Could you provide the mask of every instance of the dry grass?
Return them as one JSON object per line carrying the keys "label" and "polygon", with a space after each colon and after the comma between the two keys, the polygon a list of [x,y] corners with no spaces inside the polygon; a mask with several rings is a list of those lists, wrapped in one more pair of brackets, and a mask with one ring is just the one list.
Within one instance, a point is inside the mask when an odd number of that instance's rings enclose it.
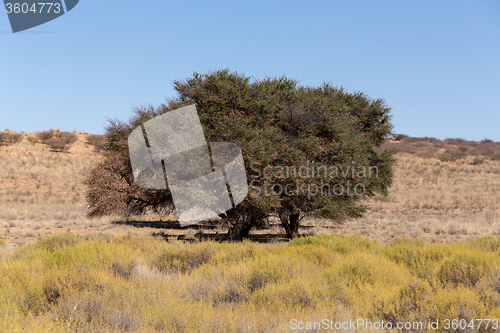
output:
{"label": "dry grass", "polygon": [[373,199],[371,207],[372,212],[383,211],[394,213],[403,213],[429,211],[442,214],[453,213],[476,213],[494,210],[499,207],[500,199],[500,161],[485,160],[482,164],[473,164],[474,157],[470,157],[453,162],[445,162],[432,158],[424,158],[407,154],[398,154],[394,185],[390,190],[390,196],[384,198],[380,197]]}
{"label": "dry grass", "polygon": [[85,176],[86,171],[97,158],[95,154],[82,149],[77,153],[53,153],[45,145],[39,144],[34,145],[25,141],[16,144],[0,148],[0,218],[7,220],[31,220],[58,219],[63,220],[80,219],[85,212],[86,206],[82,181]]}
{"label": "dry grass", "polygon": [[500,161],[486,159],[480,164],[472,163],[475,157],[469,156],[453,162],[443,162],[434,158],[424,158],[408,154],[401,153],[396,156],[398,161],[395,171],[394,184],[388,197],[376,197],[366,201],[369,208],[366,218],[348,222],[345,226],[366,225],[363,229],[359,230],[362,234],[386,241],[396,237],[418,237],[433,241],[452,241],[469,239],[481,236],[500,236]]}
{"label": "dry grass", "polygon": [[425,137],[421,138],[411,137],[399,134],[394,136],[394,140],[388,140],[383,144],[382,149],[392,149],[401,153],[408,153],[427,158],[435,158],[445,162],[456,161],[471,156],[475,157],[477,163],[486,158],[492,160],[500,160],[500,142],[494,142],[491,140],[485,139],[479,142],[460,139],[461,138],[440,140],[435,138]]}
{"label": "dry grass", "polygon": [[483,236],[500,236],[500,161],[482,157],[482,163],[473,163],[477,156],[465,156],[453,162],[444,162],[434,157],[420,157],[417,152],[413,154],[407,153],[397,153],[397,164],[394,170],[395,174],[394,183],[387,197],[378,196],[364,201],[368,208],[365,218],[349,220],[345,223],[339,224],[334,221],[317,219],[306,221],[305,226],[309,229],[322,227],[324,232],[348,235],[356,232],[383,242],[387,242],[398,237],[415,237],[434,242],[450,242],[468,240]]}
{"label": "dry grass", "polygon": [[96,225],[109,224],[113,218],[109,218],[93,221],[86,218],[86,209],[85,190],[83,182],[88,170],[99,158],[99,154],[95,153],[92,148],[84,143],[87,134],[75,134],[78,138],[66,152],[54,152],[46,145],[30,139],[38,137],[37,133],[31,133],[24,136],[25,140],[0,147],[0,235],[6,238],[8,242],[16,245],[35,240],[41,236],[46,236],[58,231],[70,229],[85,232],[89,229],[93,229]]}

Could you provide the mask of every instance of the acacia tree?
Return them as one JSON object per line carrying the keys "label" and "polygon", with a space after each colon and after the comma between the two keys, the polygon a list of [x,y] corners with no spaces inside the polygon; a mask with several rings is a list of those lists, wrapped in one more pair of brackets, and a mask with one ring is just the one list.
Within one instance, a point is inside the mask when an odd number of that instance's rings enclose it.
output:
{"label": "acacia tree", "polygon": [[271,214],[278,215],[288,238],[297,237],[301,219],[308,214],[330,218],[361,217],[365,208],[358,202],[363,197],[377,194],[387,195],[387,190],[392,182],[392,165],[394,160],[391,152],[376,150],[391,132],[390,110],[381,99],[373,100],[361,93],[348,94],[344,89],[325,84],[320,87],[298,87],[298,82],[284,77],[255,80],[227,69],[203,74],[196,73],[185,81],[173,81],[178,96],[157,107],[137,108],[128,123],[113,121],[107,128],[106,156],[103,162],[93,170],[89,179],[89,191],[87,195],[92,215],[100,215],[115,212],[141,213],[149,209],[167,213],[173,209],[170,191],[152,191],[140,189],[134,184],[126,145],[126,141],[133,128],[156,116],[183,106],[195,103],[207,141],[212,142],[223,141],[235,143],[242,149],[249,185],[249,196],[240,204],[223,216],[230,224],[229,238],[238,239],[247,236],[250,229],[260,220]]}

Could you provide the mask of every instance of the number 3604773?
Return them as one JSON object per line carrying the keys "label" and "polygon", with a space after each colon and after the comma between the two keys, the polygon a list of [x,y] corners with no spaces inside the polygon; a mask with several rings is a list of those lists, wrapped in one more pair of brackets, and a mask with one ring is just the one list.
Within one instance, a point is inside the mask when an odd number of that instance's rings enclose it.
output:
{"label": "number 3604773", "polygon": [[6,3],[6,10],[8,14],[14,13],[17,14],[21,13],[25,14],[30,13],[50,13],[51,11],[56,14],[61,12],[61,3],[33,3],[30,8],[28,3]]}

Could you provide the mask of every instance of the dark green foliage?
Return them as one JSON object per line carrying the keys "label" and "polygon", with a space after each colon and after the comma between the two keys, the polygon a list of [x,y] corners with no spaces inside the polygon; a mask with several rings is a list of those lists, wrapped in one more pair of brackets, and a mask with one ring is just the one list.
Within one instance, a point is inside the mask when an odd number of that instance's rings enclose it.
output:
{"label": "dark green foliage", "polygon": [[[163,113],[195,103],[208,142],[233,142],[241,148],[249,182],[249,197],[226,215],[230,223],[243,231],[243,236],[256,221],[270,214],[278,214],[289,237],[297,237],[299,221],[308,213],[329,218],[342,218],[362,215],[365,208],[357,204],[363,195],[385,194],[392,181],[392,165],[394,161],[392,153],[375,148],[381,145],[391,132],[390,110],[382,100],[373,100],[361,93],[348,93],[342,88],[336,88],[328,84],[318,87],[300,87],[297,81],[284,77],[256,80],[224,69],[207,74],[196,73],[185,81],[175,81],[174,86],[179,96],[158,107],[147,106],[136,109],[129,122],[111,121],[107,129],[106,149],[111,159],[119,153],[123,157],[122,166],[126,170],[119,178],[128,180],[122,183],[125,187],[134,188],[126,145],[128,136],[135,127]],[[336,176],[304,177],[289,175],[263,174],[266,167],[319,167],[356,168],[356,173],[350,172]],[[325,191],[337,184],[365,189],[361,195],[312,195],[311,191],[304,193],[299,189],[316,187]],[[108,194],[88,196],[92,216],[110,213],[106,208],[100,208]],[[89,193],[96,192],[93,188],[106,184],[115,186],[109,177],[95,172],[99,167],[92,172]],[[125,207],[137,205],[138,197],[126,196],[120,199]],[[377,170],[377,177],[363,177],[358,174],[360,168]],[[295,189],[291,194],[271,190],[294,183]],[[167,189],[162,205],[171,205],[171,198]],[[143,204],[141,211],[156,206]]]}

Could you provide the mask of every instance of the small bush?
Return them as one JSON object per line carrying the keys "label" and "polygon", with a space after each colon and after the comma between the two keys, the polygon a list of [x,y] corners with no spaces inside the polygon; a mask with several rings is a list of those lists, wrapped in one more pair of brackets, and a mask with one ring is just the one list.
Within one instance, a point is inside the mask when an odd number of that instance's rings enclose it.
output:
{"label": "small bush", "polygon": [[466,153],[458,149],[448,149],[440,155],[439,159],[443,162],[452,162],[456,161],[461,158],[467,155],[466,154]]}
{"label": "small bush", "polygon": [[78,136],[76,134],[67,132],[58,132],[60,133],[56,133],[55,137],[60,140],[67,145],[71,145],[72,144],[78,140]]}
{"label": "small bush", "polygon": [[104,150],[105,148],[106,136],[104,135],[90,135],[86,137],[86,142],[89,144],[93,145],[96,152],[100,152]]}
{"label": "small bush", "polygon": [[401,142],[402,141],[406,143],[413,143],[422,141],[419,139],[421,138],[415,137],[410,137],[406,136],[408,137],[402,138]]}
{"label": "small bush", "polygon": [[449,145],[459,146],[462,145],[467,144],[468,142],[467,140],[460,138],[448,138],[444,140],[445,143]]}
{"label": "small bush", "polygon": [[128,264],[124,264],[119,262],[116,262],[112,264],[111,269],[115,276],[118,276],[128,280],[132,274],[133,271],[135,267],[135,261],[132,261],[132,262]]}
{"label": "small bush", "polygon": [[481,157],[476,156],[472,161],[471,164],[474,165],[479,165],[484,163],[485,159]]}
{"label": "small bush", "polygon": [[496,152],[495,152],[490,156],[491,160],[497,161],[495,160],[500,160],[500,151]]}
{"label": "small bush", "polygon": [[424,142],[435,143],[441,143],[442,141],[436,138],[432,137],[423,137],[420,139]]}
{"label": "small bush", "polygon": [[53,151],[57,151],[62,152],[66,147],[68,145],[61,140],[56,138],[52,138],[48,140],[45,143],[50,146]]}
{"label": "small bush", "polygon": [[403,139],[408,137],[408,135],[402,134],[394,134],[393,136],[393,140],[396,141],[401,141]]}
{"label": "small bush", "polygon": [[43,143],[44,143],[54,137],[54,136],[56,132],[54,129],[50,129],[49,131],[44,131],[37,133],[38,140]]}
{"label": "small bush", "polygon": [[88,135],[85,140],[89,144],[95,145],[96,144],[104,144],[106,137],[103,135]]}
{"label": "small bush", "polygon": [[461,253],[460,255],[449,259],[444,262],[438,272],[437,276],[442,283],[447,284],[459,285],[467,287],[473,287],[485,276],[489,273],[490,268],[486,258],[483,253]]}
{"label": "small bush", "polygon": [[10,132],[0,132],[0,146],[10,144],[16,143],[22,140],[23,138],[23,134]]}
{"label": "small bush", "polygon": [[56,130],[50,129],[52,130],[37,133],[37,137],[39,141],[45,144],[50,146],[52,150],[60,152],[64,151],[67,147],[72,144],[78,140],[78,136],[76,134],[67,132],[63,132]]}
{"label": "small bush", "polygon": [[161,272],[177,271],[184,273],[192,270],[209,261],[216,252],[217,249],[214,243],[203,243],[198,245],[184,245],[178,244],[179,246],[171,248],[163,253],[153,261],[153,265]]}
{"label": "small bush", "polygon": [[33,145],[39,142],[39,140],[37,136],[30,135],[26,137],[27,141],[31,143]]}
{"label": "small bush", "polygon": [[82,241],[82,238],[72,233],[59,233],[59,234],[40,240],[36,243],[35,248],[44,250],[50,252],[52,252],[60,248],[71,247],[75,246],[78,243]]}

